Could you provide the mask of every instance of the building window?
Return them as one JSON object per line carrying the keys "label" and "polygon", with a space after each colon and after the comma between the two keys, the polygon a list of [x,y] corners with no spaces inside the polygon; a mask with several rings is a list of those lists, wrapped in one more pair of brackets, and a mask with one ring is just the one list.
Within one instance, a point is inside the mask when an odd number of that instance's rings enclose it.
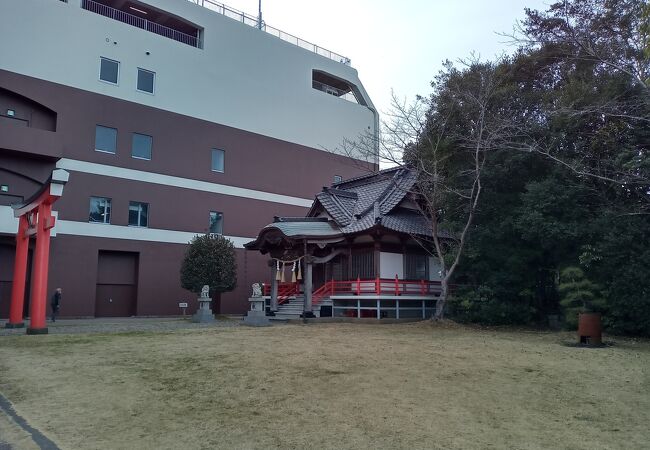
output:
{"label": "building window", "polygon": [[119,70],[119,62],[117,61],[102,57],[100,59],[100,74],[99,78],[103,81],[114,84],[118,84]]}
{"label": "building window", "polygon": [[212,163],[211,170],[217,172],[224,172],[225,160],[225,151],[218,149],[212,149]]}
{"label": "building window", "polygon": [[209,233],[216,234],[223,234],[223,213],[219,212],[211,211],[210,214]]}
{"label": "building window", "polygon": [[367,104],[353,84],[345,80],[338,77],[319,70],[312,70],[312,88],[321,91],[336,97],[344,99],[351,102],[367,106]]}
{"label": "building window", "polygon": [[411,280],[428,280],[428,255],[408,254],[404,254],[405,270],[405,278]]}
{"label": "building window", "polygon": [[342,181],[342,176],[338,175],[334,175],[333,179],[334,183],[338,183]]}
{"label": "building window", "polygon": [[139,91],[153,94],[154,90],[155,72],[149,71],[144,69],[138,68],[137,81],[137,90]]}
{"label": "building window", "polygon": [[152,152],[152,136],[137,133],[133,133],[132,140],[132,156],[133,158],[150,160]]}
{"label": "building window", "polygon": [[129,204],[129,220],[128,224],[131,226],[148,227],[148,203],[136,202],[131,201]]}
{"label": "building window", "polygon": [[95,197],[90,197],[89,222],[94,223],[103,223],[108,224],[110,223],[111,205],[111,198]]}
{"label": "building window", "polygon": [[98,125],[96,126],[95,147],[96,151],[111,153],[116,153],[117,129]]}

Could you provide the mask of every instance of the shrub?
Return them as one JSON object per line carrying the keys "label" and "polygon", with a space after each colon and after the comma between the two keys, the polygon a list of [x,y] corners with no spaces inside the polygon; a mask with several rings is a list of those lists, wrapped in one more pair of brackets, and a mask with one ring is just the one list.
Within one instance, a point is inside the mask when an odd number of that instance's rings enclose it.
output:
{"label": "shrub", "polygon": [[561,273],[560,278],[559,290],[561,297],[560,304],[564,310],[565,322],[568,327],[575,329],[578,323],[578,314],[585,312],[600,312],[605,305],[604,299],[599,295],[600,287],[588,279],[582,269],[573,266],[565,268]]}
{"label": "shrub", "polygon": [[182,263],[180,274],[182,287],[198,294],[204,285],[209,285],[211,293],[220,293],[233,290],[236,286],[236,260],[234,247],[231,241],[221,235],[208,234],[197,236],[191,241]]}

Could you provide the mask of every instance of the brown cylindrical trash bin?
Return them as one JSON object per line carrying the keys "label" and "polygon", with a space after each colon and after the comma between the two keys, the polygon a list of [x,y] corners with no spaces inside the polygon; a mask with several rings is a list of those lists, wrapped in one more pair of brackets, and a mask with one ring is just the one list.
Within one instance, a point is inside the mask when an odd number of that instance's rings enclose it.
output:
{"label": "brown cylindrical trash bin", "polygon": [[602,340],[601,317],[600,313],[579,313],[578,335],[580,344],[598,346],[602,344]]}

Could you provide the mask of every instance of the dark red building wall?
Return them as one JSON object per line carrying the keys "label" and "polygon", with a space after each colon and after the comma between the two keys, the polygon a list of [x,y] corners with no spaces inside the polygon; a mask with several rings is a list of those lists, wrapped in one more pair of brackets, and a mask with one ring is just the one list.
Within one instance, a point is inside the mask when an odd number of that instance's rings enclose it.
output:
{"label": "dark red building wall", "polygon": [[[57,131],[51,140],[62,140],[62,157],[134,169],[306,198],[310,198],[324,186],[330,185],[335,174],[345,179],[359,174],[370,166],[346,157],[218,124],[29,77],[0,70],[0,87],[20,94],[54,111],[57,115]],[[117,154],[109,154],[94,151],[96,124],[118,129]],[[131,158],[131,139],[134,132],[153,136],[152,159],[148,161]],[[225,173],[211,172],[211,148],[219,148],[225,151]],[[35,153],[51,154],[46,148],[32,148]],[[3,139],[0,131],[0,148],[3,148]],[[314,130],[324,125],[315,123]]]}
{"label": "dark red building wall", "polygon": [[[263,136],[253,133],[0,70],[0,87],[33,101],[56,114],[56,131],[0,124],[0,163],[40,180],[59,157],[132,169],[310,199],[324,186],[331,184],[334,175],[350,178],[370,168],[343,156]],[[128,201],[148,202],[150,206],[149,228],[202,233],[208,226],[209,211],[224,212],[224,235],[252,237],[276,215],[303,216],[308,209],[302,207],[72,171],[63,196],[55,206],[59,219],[87,223],[90,195],[112,198],[112,225],[128,225]],[[100,251],[137,253],[137,315],[179,314],[178,301],[188,301],[191,313],[196,307],[195,295],[180,288],[179,269],[187,245],[58,234],[52,241],[49,283],[50,293],[56,286],[65,289],[61,312],[63,316],[95,316],[95,298],[97,286],[98,256]],[[241,313],[247,310],[251,283],[269,280],[267,257],[239,249],[237,253],[239,278],[237,290],[222,297],[221,313]],[[98,124],[118,129],[117,154],[95,152],[95,128]],[[152,160],[139,160],[131,157],[132,132],[151,135],[153,139]],[[211,148],[225,150],[225,173],[211,172]],[[29,183],[13,180],[18,196],[29,197]]]}
{"label": "dark red building wall", "polygon": [[307,209],[303,207],[180,188],[128,180],[118,180],[114,178],[75,172],[71,172],[70,180],[66,186],[64,195],[56,204],[60,219],[84,222],[88,221],[90,196],[106,197],[111,198],[112,208],[111,223],[115,225],[128,225],[128,213],[129,201],[137,201],[149,203],[149,228],[194,232],[206,232],[209,224],[209,211],[218,211],[224,213],[224,234],[228,235],[255,238],[261,227],[273,221],[273,215],[302,216],[306,214]]}
{"label": "dark red building wall", "polygon": [[[49,292],[53,292],[56,287],[64,288],[61,316],[95,316],[95,297],[98,278],[97,260],[100,251],[107,251],[137,253],[138,257],[137,290],[137,305],[136,314],[141,316],[181,314],[178,302],[189,302],[188,312],[194,312],[198,306],[195,294],[181,288],[179,275],[181,262],[186,249],[185,245],[114,239],[59,235],[52,239],[49,284]],[[247,310],[251,284],[269,280],[268,258],[257,253],[236,249],[238,269],[238,287],[232,292],[223,294],[220,303],[220,312],[224,314],[241,313]]]}

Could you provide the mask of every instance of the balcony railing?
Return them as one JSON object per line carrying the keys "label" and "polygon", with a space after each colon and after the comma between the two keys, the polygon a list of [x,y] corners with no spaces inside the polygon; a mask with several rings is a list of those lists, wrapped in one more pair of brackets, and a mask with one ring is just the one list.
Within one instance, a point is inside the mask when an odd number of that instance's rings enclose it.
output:
{"label": "balcony railing", "polygon": [[[270,34],[295,45],[346,65],[351,65],[351,59],[344,56],[328,50],[285,32],[264,23],[264,21],[261,25],[261,29]],[[258,18],[252,16],[212,0],[187,0],[191,2],[236,20],[256,28],[260,26]]]}
{"label": "balcony railing", "polygon": [[134,15],[100,3],[92,0],[82,0],[82,8],[95,13],[148,31],[183,43],[195,47],[200,47],[200,40],[196,37],[162,25]]}
{"label": "balcony railing", "polygon": [[317,90],[321,91],[336,97],[344,99],[353,103],[359,103],[356,97],[353,92],[349,91],[345,91],[340,89],[321,82],[313,79],[312,83],[312,87]]}

